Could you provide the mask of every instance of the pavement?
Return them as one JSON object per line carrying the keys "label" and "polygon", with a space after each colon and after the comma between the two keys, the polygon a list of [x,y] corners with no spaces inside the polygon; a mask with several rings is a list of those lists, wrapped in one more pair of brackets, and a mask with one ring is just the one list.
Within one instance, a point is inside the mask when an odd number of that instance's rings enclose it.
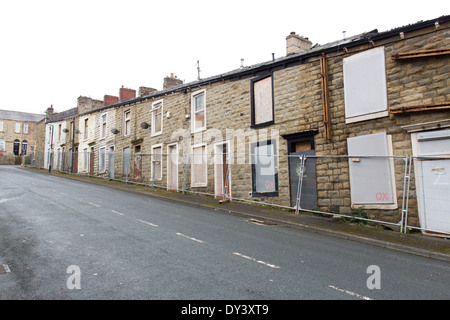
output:
{"label": "pavement", "polygon": [[269,226],[278,225],[287,226],[320,234],[347,239],[351,241],[357,241],[372,245],[435,259],[450,261],[450,238],[444,238],[422,234],[421,232],[411,232],[405,233],[380,225],[363,225],[351,223],[340,218],[334,218],[330,215],[319,216],[308,213],[301,213],[297,214],[292,210],[233,200],[222,203],[217,199],[211,196],[200,194],[168,191],[164,189],[94,177],[56,172],[49,173],[45,170],[27,167],[21,169],[34,171],[70,179],[97,184],[133,193],[143,194],[164,200],[186,205],[201,207],[242,217],[250,222]]}

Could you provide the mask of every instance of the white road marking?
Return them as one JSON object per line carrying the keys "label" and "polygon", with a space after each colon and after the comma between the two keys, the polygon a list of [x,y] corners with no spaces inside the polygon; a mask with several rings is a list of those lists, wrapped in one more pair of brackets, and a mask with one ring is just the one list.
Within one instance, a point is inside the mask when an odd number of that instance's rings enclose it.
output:
{"label": "white road marking", "polygon": [[180,233],[175,233],[178,235],[184,237],[193,241],[195,241],[199,243],[204,243],[204,241],[194,238],[190,237]]}
{"label": "white road marking", "polygon": [[234,252],[233,254],[249,260],[259,263],[264,265],[275,269],[279,269],[280,267],[263,261],[244,255],[240,253]]}
{"label": "white road marking", "polygon": [[153,227],[160,227],[157,225],[143,220],[137,219],[137,221],[138,221],[145,224],[149,225]]}
{"label": "white road marking", "polygon": [[88,202],[89,204],[97,207],[102,207],[100,205],[90,202]]}
{"label": "white road marking", "polygon": [[124,216],[124,214],[120,212],[113,210],[110,211],[112,212],[119,215]]}
{"label": "white road marking", "polygon": [[20,196],[18,196],[10,198],[6,198],[0,199],[0,203],[6,202],[7,201],[16,200],[22,197],[22,195]]}
{"label": "white road marking", "polygon": [[336,290],[347,294],[353,296],[357,297],[363,300],[373,300],[373,299],[366,297],[350,291],[342,289],[339,288],[331,285],[328,286],[328,287]]}

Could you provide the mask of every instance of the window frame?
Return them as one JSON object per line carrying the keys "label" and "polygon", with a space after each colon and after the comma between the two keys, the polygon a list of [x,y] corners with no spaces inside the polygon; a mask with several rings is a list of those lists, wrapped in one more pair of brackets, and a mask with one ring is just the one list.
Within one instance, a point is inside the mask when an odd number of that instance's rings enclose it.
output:
{"label": "window frame", "polygon": [[29,124],[27,123],[23,123],[23,132],[24,134],[28,134],[29,126]]}
{"label": "window frame", "polygon": [[[163,100],[159,100],[152,103],[152,107],[151,112],[152,113],[151,118],[152,121],[151,126],[151,136],[157,136],[162,134],[163,132]],[[160,124],[160,131],[156,131],[156,117],[157,113],[161,115]]]}
{"label": "window frame", "polygon": [[88,139],[89,135],[89,118],[84,118],[84,128],[83,139],[86,140]]}
{"label": "window frame", "polygon": [[[274,92],[273,73],[269,73],[271,74],[266,74],[255,78],[250,81],[251,106],[251,128],[257,128],[271,125],[275,123],[275,111],[274,96]],[[255,84],[268,78],[270,78],[271,86],[271,99],[272,119],[268,121],[259,123],[255,123],[256,119],[256,105],[255,88]]]}
{"label": "window frame", "polygon": [[15,133],[21,133],[21,124],[20,122],[16,122],[15,125]]}
{"label": "window frame", "polygon": [[[202,89],[196,91],[191,94],[191,132],[194,133],[198,132],[205,131],[207,126],[207,118],[206,93],[206,89]],[[199,110],[204,112],[204,122],[203,126],[197,128],[196,125],[196,113],[199,113],[199,111],[195,111],[196,104],[195,106],[196,97],[201,96],[199,95],[203,95],[203,109]]]}
{"label": "window frame", "polygon": [[[129,110],[124,110],[123,117],[123,136],[129,136],[131,133],[131,109],[127,109]],[[129,127],[126,126],[129,124]],[[128,117],[127,119],[127,115],[129,115]]]}
{"label": "window frame", "polygon": [[1,138],[0,139],[0,151],[6,151],[6,143],[5,139]]}
{"label": "window frame", "polygon": [[102,113],[100,117],[100,139],[105,139],[107,134],[107,113]]}

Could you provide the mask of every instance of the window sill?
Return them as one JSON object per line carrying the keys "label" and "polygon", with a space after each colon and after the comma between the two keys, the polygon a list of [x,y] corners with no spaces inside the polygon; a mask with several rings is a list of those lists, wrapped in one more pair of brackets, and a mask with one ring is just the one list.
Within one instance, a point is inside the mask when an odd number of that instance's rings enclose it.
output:
{"label": "window sill", "polygon": [[346,124],[352,123],[369,120],[383,117],[387,117],[389,114],[389,112],[387,111],[381,111],[376,113],[361,115],[362,116],[357,116],[345,119]]}

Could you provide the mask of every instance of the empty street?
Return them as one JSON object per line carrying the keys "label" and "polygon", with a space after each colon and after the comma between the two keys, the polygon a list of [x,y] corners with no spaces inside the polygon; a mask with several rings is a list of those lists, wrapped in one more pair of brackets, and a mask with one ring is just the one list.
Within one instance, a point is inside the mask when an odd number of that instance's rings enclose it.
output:
{"label": "empty street", "polygon": [[196,207],[178,204],[142,195],[37,172],[14,166],[0,166],[0,265],[4,266],[0,275],[0,299],[35,299],[64,300],[80,299],[187,300],[317,300],[446,299],[450,298],[449,282],[450,266],[448,262],[422,257],[278,225],[263,225],[249,222],[245,218]]}

